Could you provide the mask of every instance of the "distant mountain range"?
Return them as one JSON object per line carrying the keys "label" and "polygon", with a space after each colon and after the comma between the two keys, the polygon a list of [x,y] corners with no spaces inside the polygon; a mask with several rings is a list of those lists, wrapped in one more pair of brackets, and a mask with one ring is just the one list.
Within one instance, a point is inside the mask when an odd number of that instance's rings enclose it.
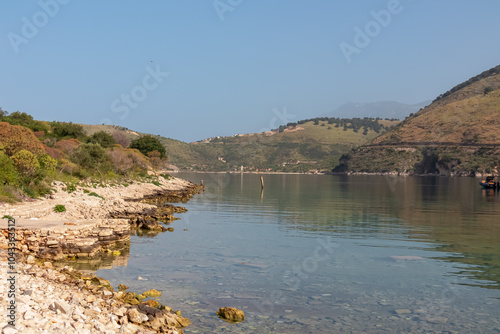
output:
{"label": "distant mountain range", "polygon": [[356,117],[361,118],[367,117],[374,118],[379,117],[383,119],[388,118],[393,118],[403,120],[409,115],[418,111],[431,103],[431,101],[430,100],[411,105],[393,101],[386,101],[366,103],[362,103],[350,102],[342,105],[327,115],[329,117],[352,118]]}

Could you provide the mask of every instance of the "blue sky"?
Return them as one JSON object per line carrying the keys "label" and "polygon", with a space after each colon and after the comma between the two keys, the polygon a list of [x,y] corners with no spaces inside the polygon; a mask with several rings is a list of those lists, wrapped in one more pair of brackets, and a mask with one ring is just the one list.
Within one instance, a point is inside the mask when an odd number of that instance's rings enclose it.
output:
{"label": "blue sky", "polygon": [[38,1],[1,1],[0,7],[0,106],[5,110],[26,112],[41,120],[60,120],[92,124],[109,123],[190,142],[212,136],[263,131],[288,122],[327,114],[345,102],[370,102],[392,100],[411,104],[432,99],[459,83],[500,63],[500,0],[384,0],[362,1],[338,0],[284,0],[148,1],[42,0]]}

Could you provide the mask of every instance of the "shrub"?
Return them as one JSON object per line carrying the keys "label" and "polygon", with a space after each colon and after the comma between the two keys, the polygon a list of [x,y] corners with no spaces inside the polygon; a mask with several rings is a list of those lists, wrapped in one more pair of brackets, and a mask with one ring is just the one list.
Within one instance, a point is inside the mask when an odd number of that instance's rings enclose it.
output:
{"label": "shrub", "polygon": [[98,169],[100,164],[106,161],[108,158],[104,149],[98,144],[89,143],[87,144],[82,144],[75,150],[71,156],[71,160],[77,164],[84,168],[91,169]]}
{"label": "shrub", "polygon": [[69,139],[70,138],[85,138],[85,132],[82,126],[78,124],[63,122],[51,122],[53,135],[59,138]]}
{"label": "shrub", "polygon": [[55,204],[54,211],[59,213],[61,212],[65,212],[66,210],[65,206],[63,205],[56,205]]}
{"label": "shrub", "polygon": [[62,189],[68,192],[69,193],[75,192],[77,190],[76,185],[69,183],[67,185],[66,183],[66,188]]}
{"label": "shrub", "polygon": [[161,186],[161,183],[160,182],[155,180],[156,181],[152,181],[151,183],[157,186]]}
{"label": "shrub", "polygon": [[1,218],[4,219],[13,220],[15,219],[11,216],[9,215],[5,215]]}
{"label": "shrub", "polygon": [[52,158],[50,155],[46,154],[45,154],[41,156],[40,155],[39,162],[42,169],[48,172],[53,172],[57,166],[57,160]]}
{"label": "shrub", "polygon": [[116,144],[120,144],[121,146],[125,148],[129,146],[130,144],[130,139],[129,139],[121,132],[116,131],[116,132],[113,133],[112,136]]}
{"label": "shrub", "polygon": [[34,132],[43,132],[43,136],[50,130],[50,126],[46,122],[38,121],[34,120],[32,116],[26,113],[17,111],[9,115],[8,113],[2,110],[2,113],[0,119],[2,121],[10,123],[12,125],[19,125],[28,128]]}
{"label": "shrub", "polygon": [[128,171],[134,166],[134,162],[132,158],[127,154],[126,150],[115,147],[117,148],[108,149],[107,153],[110,159],[113,164],[115,172],[120,174],[127,175]]}
{"label": "shrub", "polygon": [[61,140],[56,143],[55,143],[54,147],[60,150],[66,154],[71,155],[76,149],[81,144],[79,140],[77,139],[72,138],[72,139]]}
{"label": "shrub", "polygon": [[34,176],[36,172],[40,169],[40,164],[36,156],[31,152],[24,149],[19,151],[11,157],[15,166],[21,175],[28,177]]}
{"label": "shrub", "polygon": [[38,155],[45,153],[43,145],[37,138],[31,130],[25,127],[18,125],[11,125],[5,122],[0,122],[0,141],[3,145],[5,152],[9,157],[21,150],[26,150]]}
{"label": "shrub", "polygon": [[111,147],[115,144],[115,140],[112,135],[104,131],[100,131],[95,133],[90,137],[88,141],[91,143],[98,144],[105,148]]}
{"label": "shrub", "polygon": [[18,176],[14,163],[11,158],[10,158],[6,155],[2,153],[0,153],[0,185],[13,184],[15,184],[16,181]]}
{"label": "shrub", "polygon": [[135,148],[145,155],[149,153],[147,152],[158,151],[160,154],[160,158],[166,158],[166,150],[162,143],[157,138],[150,135],[144,135],[139,138],[132,141],[129,148]]}
{"label": "shrub", "polygon": [[161,156],[160,152],[159,152],[155,150],[154,151],[148,152],[147,155],[153,168],[156,170],[160,168],[165,163],[166,159],[162,159]]}
{"label": "shrub", "polygon": [[65,155],[60,149],[52,147],[50,147],[46,145],[44,145],[45,152],[51,157],[55,159],[60,159],[64,157]]}
{"label": "shrub", "polygon": [[493,87],[489,86],[488,86],[484,88],[484,95],[486,95],[493,91],[494,90]]}
{"label": "shrub", "polygon": [[101,196],[94,192],[92,192],[88,194],[90,195],[88,196],[92,196],[100,198],[104,200],[105,198]]}

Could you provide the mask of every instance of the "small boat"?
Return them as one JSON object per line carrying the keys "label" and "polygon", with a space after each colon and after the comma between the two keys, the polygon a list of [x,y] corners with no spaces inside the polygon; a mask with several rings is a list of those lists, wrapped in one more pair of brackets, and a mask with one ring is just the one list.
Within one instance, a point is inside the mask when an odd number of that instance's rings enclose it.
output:
{"label": "small boat", "polygon": [[489,176],[484,180],[478,183],[484,188],[493,189],[500,187],[500,182],[495,182],[493,176]]}

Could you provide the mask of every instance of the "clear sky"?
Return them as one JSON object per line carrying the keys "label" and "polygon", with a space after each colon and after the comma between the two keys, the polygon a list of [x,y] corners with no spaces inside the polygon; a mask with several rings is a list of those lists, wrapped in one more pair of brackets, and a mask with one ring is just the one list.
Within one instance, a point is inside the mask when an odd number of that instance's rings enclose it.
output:
{"label": "clear sky", "polygon": [[0,0],[0,106],[5,110],[26,112],[41,120],[58,120],[92,124],[109,123],[190,142],[212,136],[262,131],[292,121],[324,115],[346,102],[371,102],[392,100],[411,104],[432,99],[459,83],[500,63],[500,0],[358,0],[222,0],[210,1],[155,0],[147,1],[115,0],[70,0],[12,1]]}

